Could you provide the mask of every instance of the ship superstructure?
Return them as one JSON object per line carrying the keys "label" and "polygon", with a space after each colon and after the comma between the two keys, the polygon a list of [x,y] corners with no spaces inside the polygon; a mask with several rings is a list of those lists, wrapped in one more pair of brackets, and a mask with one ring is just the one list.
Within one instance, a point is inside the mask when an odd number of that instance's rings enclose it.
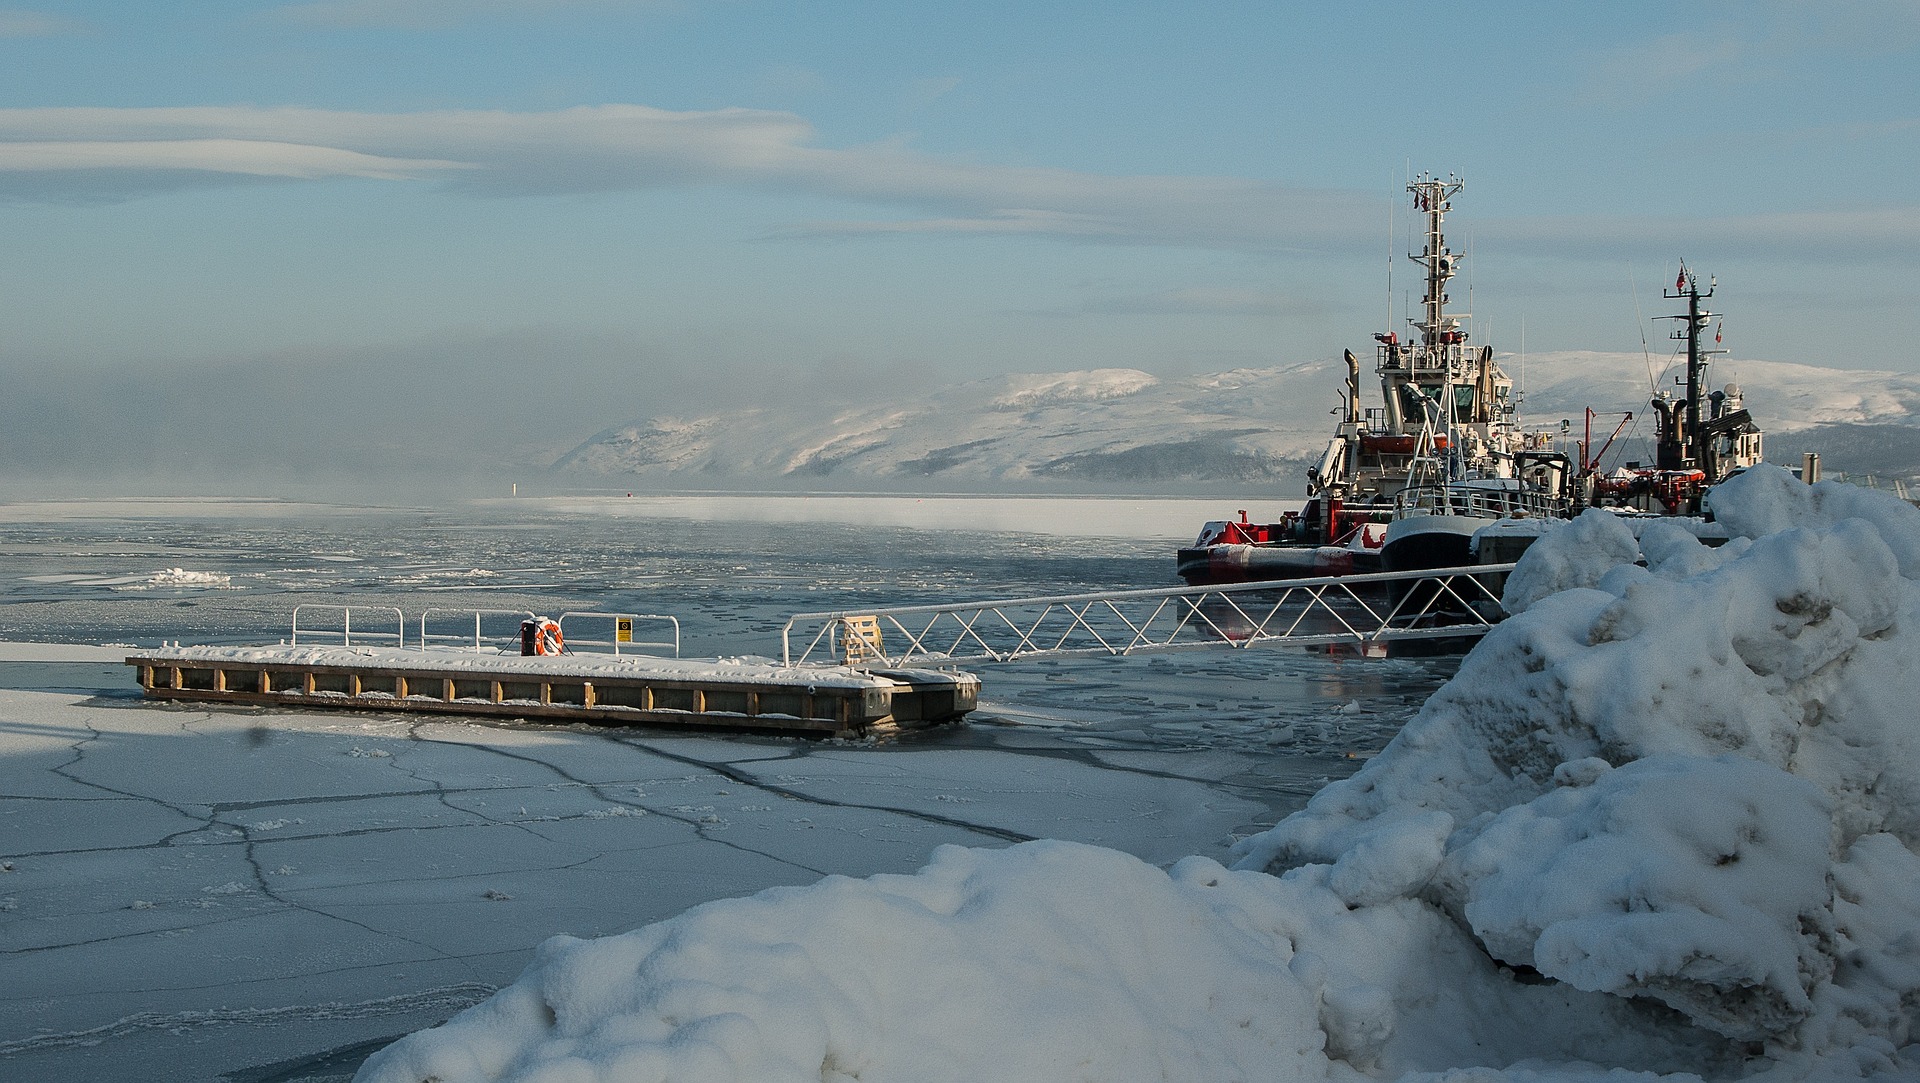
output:
{"label": "ship superstructure", "polygon": [[[1650,402],[1656,414],[1655,461],[1650,469],[1634,463],[1604,475],[1591,463],[1589,502],[1663,514],[1700,515],[1704,491],[1739,471],[1763,461],[1763,433],[1745,408],[1742,392],[1736,383],[1712,390],[1708,375],[1710,357],[1728,352],[1716,347],[1722,336],[1717,314],[1702,305],[1714,295],[1718,283],[1712,276],[1703,290],[1697,275],[1682,263],[1673,288],[1664,297],[1687,302],[1687,312],[1660,318],[1677,322],[1671,337],[1686,344],[1686,371],[1674,379],[1683,397],[1663,387]],[[1708,326],[1713,325],[1716,348],[1706,348],[1704,341]]]}
{"label": "ship superstructure", "polygon": [[1553,433],[1524,433],[1516,423],[1515,384],[1494,358],[1492,347],[1473,344],[1468,317],[1449,311],[1449,287],[1463,266],[1444,238],[1444,220],[1464,182],[1425,173],[1406,186],[1422,226],[1419,251],[1407,254],[1422,269],[1424,288],[1418,314],[1409,318],[1407,332],[1376,333],[1375,368],[1380,390],[1379,406],[1363,406],[1361,363],[1351,350],[1345,353],[1347,373],[1339,422],[1323,456],[1308,473],[1306,506],[1274,523],[1252,523],[1243,511],[1238,521],[1208,522],[1193,545],[1179,551],[1179,574],[1191,583],[1291,578],[1378,569],[1389,523],[1465,485],[1479,489],[1504,514],[1539,502],[1520,499],[1544,492],[1560,494],[1572,477],[1568,458],[1552,449]]}

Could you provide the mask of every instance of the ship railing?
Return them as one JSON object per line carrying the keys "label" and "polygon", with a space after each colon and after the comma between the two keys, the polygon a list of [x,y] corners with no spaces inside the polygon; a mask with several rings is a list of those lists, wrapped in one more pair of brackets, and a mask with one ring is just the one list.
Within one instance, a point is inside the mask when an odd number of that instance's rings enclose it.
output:
{"label": "ship railing", "polygon": [[1878,490],[1882,488],[1881,482],[1886,480],[1888,489],[1900,499],[1912,502],[1915,497],[1903,478],[1895,477],[1882,479],[1873,474],[1856,474],[1839,472],[1830,476],[1830,480],[1834,480],[1859,487]]}
{"label": "ship railing", "polygon": [[[355,606],[310,603],[295,606],[292,615],[291,645],[299,645],[301,636],[351,647],[357,635],[363,643],[371,640],[375,645],[405,646],[405,620],[400,608],[378,606]],[[310,615],[308,627],[302,628],[301,617],[303,611],[337,615],[338,623],[328,622],[319,626],[314,625]],[[394,620],[392,631],[384,630],[371,622],[376,620],[383,625],[389,616]],[[355,613],[361,614],[362,627],[356,631],[354,626]]]}
{"label": "ship railing", "polygon": [[[672,657],[679,658],[681,635],[678,619],[666,614],[616,613],[592,611],[569,611],[559,617],[564,645],[569,649],[576,646],[607,647],[616,655],[622,654],[622,649],[659,648],[671,649]],[[569,620],[574,621],[576,627],[580,621],[606,621],[609,634],[607,639],[590,639],[578,636],[567,628]],[[641,621],[667,625],[671,631],[671,638],[659,640],[643,640],[635,638],[636,629]]]}
{"label": "ship railing", "polygon": [[1468,485],[1423,483],[1407,487],[1395,495],[1395,514],[1397,518],[1417,514],[1450,515],[1492,519],[1515,517],[1565,517],[1569,504],[1561,497],[1531,489],[1499,489]]}
{"label": "ship railing", "polygon": [[782,655],[785,665],[851,664],[866,668],[994,662],[1051,657],[1130,654],[1191,649],[1347,645],[1363,649],[1395,640],[1482,636],[1503,616],[1498,591],[1512,563],[1455,568],[1196,587],[1154,589],[796,614],[782,628]]}
{"label": "ship railing", "polygon": [[[536,617],[531,611],[503,609],[477,609],[427,608],[419,616],[417,644],[421,649],[437,644],[468,646],[476,653],[491,648],[512,653],[518,651],[521,635],[521,622]],[[445,628],[454,616],[471,619],[471,633],[430,632],[429,620],[437,620],[435,627]],[[483,634],[483,620],[488,617],[510,619],[512,623],[508,631]],[[492,623],[496,629],[503,623],[497,618]]]}

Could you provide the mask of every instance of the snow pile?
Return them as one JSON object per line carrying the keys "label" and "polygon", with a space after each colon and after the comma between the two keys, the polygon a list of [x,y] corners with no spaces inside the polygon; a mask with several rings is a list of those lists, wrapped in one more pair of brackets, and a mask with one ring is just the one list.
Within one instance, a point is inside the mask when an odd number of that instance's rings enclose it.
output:
{"label": "snow pile", "polygon": [[1913,1022],[1920,1000],[1920,739],[1911,708],[1920,684],[1920,512],[1883,495],[1793,482],[1783,471],[1755,470],[1716,492],[1715,512],[1739,537],[1714,550],[1671,523],[1632,532],[1603,514],[1547,534],[1514,573],[1526,596],[1384,753],[1269,832],[1247,840],[1239,870],[1193,857],[1164,872],[1115,852],[1051,841],[996,851],[943,848],[920,874],[825,881],[702,906],[669,921],[598,942],[555,938],[514,985],[442,1027],[398,1042],[362,1068],[366,1083],[665,1080],[1613,1080],[1685,1073],[1711,1079],[1920,1078]]}
{"label": "snow pile", "polygon": [[[1473,1063],[1475,1044],[1491,1044],[1529,1058],[1565,1057],[1565,1046],[1639,1067],[1689,1065],[1664,1037],[1609,1049],[1619,1025],[1603,999],[1561,987],[1520,985],[1504,977],[1436,910],[1406,898],[1356,912],[1325,886],[1325,868],[1283,880],[1190,857],[1166,872],[1113,850],[1051,840],[996,851],[943,846],[918,875],[843,878],[702,905],[672,920],[597,942],[556,936],[515,984],[438,1029],[415,1034],[370,1059],[358,1078],[369,1081],[563,1080],[586,1083],[696,1079],[757,1081],[1010,1080],[1188,1081],[1352,1079],[1351,1069]],[[1410,1014],[1400,1001],[1410,985],[1422,1007]],[[1529,1024],[1550,1022],[1543,1041]]]}
{"label": "snow pile", "polygon": [[1489,635],[1393,744],[1354,778],[1328,787],[1304,811],[1247,844],[1248,865],[1274,870],[1326,862],[1332,887],[1357,906],[1413,895],[1446,912],[1500,961],[1587,990],[1660,1001],[1700,1027],[1787,1058],[1871,1056],[1907,1042],[1920,984],[1920,743],[1911,705],[1920,685],[1920,510],[1887,496],[1834,483],[1805,487],[1777,468],[1758,468],[1715,491],[1714,509],[1736,538],[1713,550],[1677,524],[1649,523],[1637,545],[1624,521],[1596,511],[1536,542],[1510,579],[1506,605],[1521,614]]}
{"label": "snow pile", "polygon": [[[830,877],[811,888],[769,890],[751,898],[706,904],[668,922],[598,941],[551,939],[519,982],[439,1030],[414,1036],[370,1062],[361,1077],[380,1080],[536,1078],[578,1080],[1108,1079],[1226,1080],[1286,1065],[1301,1076],[1325,1071],[1311,998],[1288,974],[1286,945],[1269,929],[1237,928],[1247,891],[1213,891],[1193,873],[1168,874],[1117,852],[1068,843],[1040,843],[997,852],[944,846],[917,876]],[[1107,905],[1093,905],[1087,886],[1098,885]]]}

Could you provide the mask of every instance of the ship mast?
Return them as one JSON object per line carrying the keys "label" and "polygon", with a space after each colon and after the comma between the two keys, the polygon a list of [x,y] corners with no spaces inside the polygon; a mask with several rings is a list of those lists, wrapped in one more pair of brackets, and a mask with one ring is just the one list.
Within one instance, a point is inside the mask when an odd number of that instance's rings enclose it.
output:
{"label": "ship mast", "polygon": [[1410,255],[1410,259],[1423,264],[1426,275],[1426,291],[1423,300],[1423,319],[1414,324],[1422,330],[1422,343],[1426,348],[1429,363],[1440,363],[1451,378],[1461,350],[1462,337],[1458,333],[1458,320],[1450,320],[1443,312],[1447,301],[1446,286],[1457,270],[1455,257],[1445,246],[1443,232],[1444,215],[1450,208],[1450,197],[1462,190],[1462,181],[1450,176],[1445,182],[1427,174],[1407,186],[1413,195],[1416,209],[1423,211],[1426,219],[1426,243],[1418,256]]}
{"label": "ship mast", "polygon": [[1705,328],[1717,314],[1703,309],[1700,302],[1713,296],[1718,280],[1710,276],[1708,288],[1702,292],[1695,273],[1688,270],[1682,262],[1674,287],[1662,294],[1667,299],[1688,301],[1687,314],[1660,317],[1685,322],[1669,336],[1687,344],[1687,366],[1684,378],[1676,378],[1676,383],[1684,383],[1686,391],[1679,410],[1661,410],[1670,425],[1677,425],[1680,431],[1663,442],[1677,448],[1680,462],[1660,464],[1663,469],[1703,469],[1712,477],[1714,464],[1707,461],[1711,454],[1710,443],[1702,438],[1700,407],[1707,382],[1706,372],[1709,356],[1725,350],[1703,350],[1700,341]]}
{"label": "ship mast", "polygon": [[1446,315],[1447,285],[1457,272],[1457,259],[1444,243],[1443,224],[1452,196],[1460,191],[1464,182],[1450,174],[1444,181],[1426,173],[1408,185],[1416,210],[1425,216],[1426,237],[1420,253],[1408,257],[1423,267],[1426,283],[1421,319],[1414,322],[1422,337],[1413,353],[1414,387],[1438,376],[1437,401],[1442,417],[1440,432],[1446,434],[1447,448],[1444,456],[1438,456],[1443,482],[1453,479],[1460,444],[1455,433],[1458,412],[1455,387],[1456,380],[1465,376],[1461,368],[1466,340],[1458,319]]}
{"label": "ship mast", "polygon": [[[1460,271],[1460,259],[1447,245],[1443,230],[1452,199],[1465,186],[1460,178],[1423,173],[1406,185],[1419,223],[1410,228],[1407,257],[1423,271],[1424,291],[1418,313],[1407,315],[1408,332],[1376,332],[1378,367],[1385,407],[1384,432],[1362,434],[1374,442],[1375,472],[1405,479],[1397,488],[1462,480],[1513,478],[1519,467],[1512,424],[1511,381],[1494,361],[1492,349],[1470,345],[1465,315],[1449,311],[1449,285]],[[1390,436],[1397,450],[1386,451],[1380,437]],[[1415,247],[1414,237],[1424,225],[1424,242]],[[1352,472],[1361,470],[1355,458]]]}

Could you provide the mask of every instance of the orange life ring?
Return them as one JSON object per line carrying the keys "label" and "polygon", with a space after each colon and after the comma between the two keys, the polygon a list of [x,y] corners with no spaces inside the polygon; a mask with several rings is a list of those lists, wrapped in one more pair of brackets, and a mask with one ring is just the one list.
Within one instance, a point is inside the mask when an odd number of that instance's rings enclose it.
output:
{"label": "orange life ring", "polygon": [[554,621],[542,618],[537,624],[534,645],[535,655],[560,655],[563,651],[563,637],[560,625]]}

